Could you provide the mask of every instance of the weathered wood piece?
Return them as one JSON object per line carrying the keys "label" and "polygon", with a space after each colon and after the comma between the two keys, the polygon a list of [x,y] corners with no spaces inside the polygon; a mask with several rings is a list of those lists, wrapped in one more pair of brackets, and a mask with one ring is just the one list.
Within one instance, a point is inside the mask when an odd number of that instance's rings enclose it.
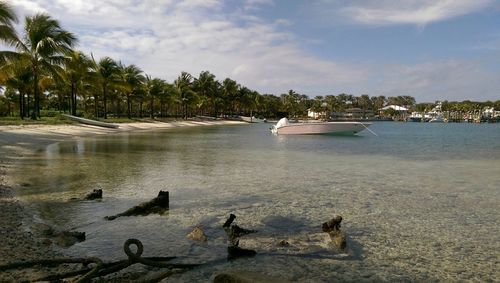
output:
{"label": "weathered wood piece", "polygon": [[119,217],[124,216],[145,216],[153,213],[160,214],[164,213],[165,211],[169,210],[169,191],[160,191],[157,197],[148,202],[142,203],[129,209],[124,212],[117,214],[113,216],[106,216],[105,219],[108,220],[113,220]]}
{"label": "weathered wood piece", "polygon": [[225,231],[229,241],[228,249],[228,259],[230,260],[242,257],[256,256],[256,251],[254,250],[246,249],[239,247],[239,238],[244,235],[257,232],[256,230],[246,229],[242,228],[235,224],[232,224],[236,218],[235,214],[230,214],[229,218],[226,221],[223,225],[224,231]]}
{"label": "weathered wood piece", "polygon": [[93,192],[90,193],[86,195],[84,199],[87,200],[89,200],[102,199],[103,193],[102,189],[94,189]]}
{"label": "weathered wood piece", "polygon": [[330,220],[329,221],[322,224],[322,229],[324,232],[328,232],[336,230],[340,230],[341,225],[340,224],[342,220],[342,216],[338,215],[334,215],[334,217]]}
{"label": "weathered wood piece", "polygon": [[346,248],[347,244],[346,237],[347,239],[346,233],[340,230],[341,225],[340,224],[342,220],[342,216],[338,215],[334,215],[334,217],[330,220],[329,221],[322,224],[322,230],[327,233],[328,233],[331,239],[334,246],[339,249],[343,250]]}

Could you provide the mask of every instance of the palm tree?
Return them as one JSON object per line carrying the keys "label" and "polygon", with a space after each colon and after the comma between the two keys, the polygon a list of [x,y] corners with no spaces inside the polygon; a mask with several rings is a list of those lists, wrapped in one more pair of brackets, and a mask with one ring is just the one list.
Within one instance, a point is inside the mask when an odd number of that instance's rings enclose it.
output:
{"label": "palm tree", "polygon": [[29,112],[29,101],[30,87],[32,84],[33,75],[29,66],[22,62],[18,61],[11,64],[3,66],[0,70],[0,84],[6,86],[10,89],[16,90],[19,95],[19,115],[22,120]]}
{"label": "palm tree", "polygon": [[15,45],[18,40],[16,32],[14,28],[14,23],[17,23],[17,18],[13,10],[6,2],[0,1],[0,40],[10,45]]}
{"label": "palm tree", "polygon": [[159,97],[164,90],[164,86],[166,82],[158,78],[153,78],[150,76],[146,75],[145,85],[146,95],[149,97],[150,101],[150,118],[154,120],[154,101],[155,97]]}
{"label": "palm tree", "polygon": [[233,80],[229,78],[227,78],[223,81],[222,86],[223,98],[224,98],[226,105],[226,107],[230,106],[230,114],[233,114],[235,103],[236,102],[239,88],[239,86],[236,81]]}
{"label": "palm tree", "polygon": [[176,90],[180,97],[181,103],[184,109],[184,118],[187,119],[188,115],[188,106],[194,99],[194,92],[192,89],[192,77],[189,73],[185,72],[182,72],[180,76],[174,81],[174,85]]}
{"label": "palm tree", "polygon": [[161,91],[159,99],[160,99],[160,116],[164,118],[168,111],[164,108],[166,103],[168,109],[168,105],[172,98],[175,93],[175,89],[173,85],[173,84],[168,83],[164,82],[163,86],[163,90]]}
{"label": "palm tree", "polygon": [[18,52],[12,52],[6,51],[0,52],[0,57],[7,59],[7,64],[11,64],[16,61],[27,62],[33,75],[33,84],[34,106],[31,118],[35,120],[40,117],[39,113],[40,107],[40,80],[44,74],[49,74],[58,78],[58,67],[64,63],[65,59],[64,54],[68,53],[77,41],[73,34],[61,28],[58,21],[45,14],[37,14],[30,17],[26,17],[23,40],[16,41],[14,46]]}
{"label": "palm tree", "polygon": [[210,104],[212,105],[213,109],[213,116],[217,118],[217,111],[216,100],[218,92],[217,81],[215,80],[215,76],[208,71],[204,71],[200,73],[198,78],[194,80],[193,85],[194,90],[202,97],[210,100]]}
{"label": "palm tree", "polygon": [[124,84],[127,103],[127,115],[130,120],[131,118],[132,103],[131,99],[134,94],[137,93],[138,89],[141,87],[145,80],[145,78],[142,74],[142,70],[135,65],[124,66],[120,62],[119,67],[120,79],[123,86]]}
{"label": "palm tree", "polygon": [[300,108],[299,103],[301,102],[301,98],[300,94],[299,94],[293,90],[289,90],[287,94],[283,94],[282,97],[282,101],[284,108],[284,110],[290,114],[290,115],[295,117],[298,113],[300,111],[299,108]]}
{"label": "palm tree", "polygon": [[73,51],[68,54],[67,59],[65,66],[64,72],[64,76],[71,89],[71,111],[72,115],[77,115],[77,95],[78,91],[81,87],[85,78],[89,76],[89,69],[91,65],[90,59],[80,51]]}
{"label": "palm tree", "polygon": [[[94,59],[92,66],[95,72],[97,81],[100,87],[102,92],[103,108],[103,118],[107,120],[107,95],[110,87],[118,81],[119,77],[118,78],[119,71],[118,64],[114,60],[109,57],[103,57],[97,64]],[[98,100],[97,102],[97,95],[95,101],[94,100],[96,116],[98,116],[97,110]]]}

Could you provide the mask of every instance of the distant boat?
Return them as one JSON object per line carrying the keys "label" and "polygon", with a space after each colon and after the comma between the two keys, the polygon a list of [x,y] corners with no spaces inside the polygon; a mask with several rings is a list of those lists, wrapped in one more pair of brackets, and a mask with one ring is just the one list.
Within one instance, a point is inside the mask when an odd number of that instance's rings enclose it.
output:
{"label": "distant boat", "polygon": [[300,123],[289,123],[288,118],[281,118],[271,129],[272,133],[276,134],[291,135],[295,134],[298,135],[323,134],[335,134],[352,135],[363,130],[367,128],[372,123],[350,122],[322,122]]}
{"label": "distant boat", "polygon": [[437,116],[436,116],[430,119],[429,122],[439,123],[443,123],[445,122],[445,118],[444,120],[443,116],[439,115]]}
{"label": "distant boat", "polygon": [[412,112],[412,114],[411,115],[407,117],[407,121],[410,122],[422,122],[423,115],[421,114],[423,113],[417,112]]}

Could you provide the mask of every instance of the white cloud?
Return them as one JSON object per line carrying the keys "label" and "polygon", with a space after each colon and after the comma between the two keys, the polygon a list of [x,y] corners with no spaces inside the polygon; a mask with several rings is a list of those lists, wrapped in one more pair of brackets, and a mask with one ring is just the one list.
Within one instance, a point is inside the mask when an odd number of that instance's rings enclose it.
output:
{"label": "white cloud", "polygon": [[361,4],[354,4],[350,6],[341,8],[340,13],[354,21],[362,24],[373,25],[415,24],[421,26],[434,22],[440,21],[482,10],[492,4],[493,0],[476,0],[472,1],[468,0],[405,0],[401,1],[362,1]]}
{"label": "white cloud", "polygon": [[[16,0],[13,6],[26,14],[42,11],[46,11],[61,22],[64,27],[75,33],[80,40],[80,49],[88,54],[92,52],[97,59],[106,55],[125,63],[138,65],[148,74],[166,79],[171,82],[184,70],[196,76],[202,71],[208,70],[216,75],[220,81],[229,76],[248,87],[262,92],[279,94],[291,89],[313,96],[346,92],[357,95],[363,93],[374,95],[413,95],[420,101],[432,101],[438,98],[455,99],[471,99],[479,96],[488,99],[499,99],[500,79],[498,73],[485,71],[477,62],[448,60],[411,65],[389,65],[381,63],[373,67],[366,63],[342,62],[324,59],[306,52],[298,46],[297,42],[311,41],[286,31],[289,24],[286,19],[276,19],[267,21],[253,13],[241,9],[227,10],[227,4],[219,1],[200,1],[180,2],[172,0]],[[478,0],[469,4],[460,0],[449,2],[435,0],[435,2],[403,2],[412,3],[415,14],[410,22],[420,24],[456,16],[487,5],[490,1]],[[374,9],[383,14],[386,7],[390,23],[405,21],[391,16],[403,11],[411,14],[410,4],[388,5],[397,1],[382,2],[377,9],[370,5],[366,6],[365,22],[382,23],[376,18],[386,16],[373,13]],[[450,11],[428,12],[428,16],[416,16],[428,11],[428,7],[435,7],[433,3],[440,7],[449,7]],[[359,6],[350,6],[348,10],[353,19],[363,11]],[[248,2],[244,3],[263,5],[273,5],[272,1]]]}
{"label": "white cloud", "polygon": [[383,71],[379,74],[379,80],[378,85],[372,87],[379,94],[384,94],[389,96],[398,95],[410,95],[418,98],[417,100],[421,102],[425,101],[432,102],[437,99],[445,99],[459,101],[469,99],[469,100],[485,99],[496,100],[500,99],[500,73],[496,72],[489,72],[482,67],[478,62],[465,60],[444,60],[412,65],[398,65],[386,66]]}

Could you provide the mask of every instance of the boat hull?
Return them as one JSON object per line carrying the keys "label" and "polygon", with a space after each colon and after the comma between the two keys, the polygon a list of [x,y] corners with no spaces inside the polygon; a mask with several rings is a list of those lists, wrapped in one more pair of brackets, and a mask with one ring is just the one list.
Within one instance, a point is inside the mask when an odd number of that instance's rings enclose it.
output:
{"label": "boat hull", "polygon": [[328,122],[324,123],[307,123],[289,124],[278,128],[274,127],[271,131],[276,134],[289,135],[306,135],[329,134],[348,135],[352,135],[357,133],[367,128],[371,123],[351,122]]}

